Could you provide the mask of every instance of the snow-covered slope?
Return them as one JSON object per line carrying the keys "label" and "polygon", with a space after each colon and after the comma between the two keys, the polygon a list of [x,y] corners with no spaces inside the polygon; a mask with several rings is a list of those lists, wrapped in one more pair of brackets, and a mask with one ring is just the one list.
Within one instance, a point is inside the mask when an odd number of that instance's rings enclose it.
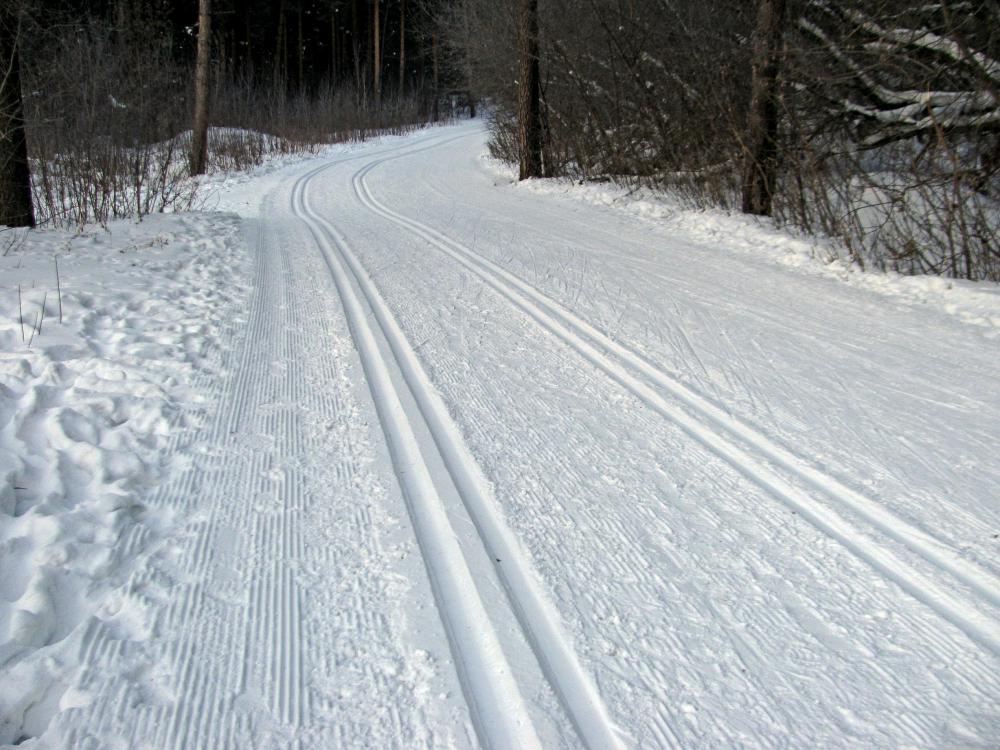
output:
{"label": "snow-covered slope", "polygon": [[77,239],[60,257],[65,324],[47,323],[30,349],[20,342],[13,274],[37,281],[24,308],[38,309],[51,254],[37,249],[4,259],[5,419],[2,441],[17,489],[4,496],[4,569],[24,571],[4,593],[3,740],[39,746],[260,747],[991,747],[1000,729],[1000,396],[993,286],[945,289],[919,303],[894,281],[857,281],[776,262],[797,240],[729,217],[680,215],[665,205],[629,213],[559,195],[564,185],[513,185],[483,160],[484,130],[475,122],[328,152],[319,158],[217,182],[210,207],[237,213],[165,218],[124,231],[138,248],[118,255],[115,236]]}

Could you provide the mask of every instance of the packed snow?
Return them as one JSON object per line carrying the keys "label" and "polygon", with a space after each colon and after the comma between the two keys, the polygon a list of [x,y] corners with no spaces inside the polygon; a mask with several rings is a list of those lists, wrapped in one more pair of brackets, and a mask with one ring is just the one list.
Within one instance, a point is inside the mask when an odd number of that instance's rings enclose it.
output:
{"label": "packed snow", "polygon": [[272,161],[249,173],[203,179],[200,210],[74,232],[0,233],[0,337],[0,744],[42,748],[111,747],[994,747],[1000,730],[1000,299],[996,285],[904,278],[829,263],[822,244],[746,218],[690,210],[654,194],[547,179],[520,183],[487,157],[483,124],[473,121]]}
{"label": "packed snow", "polygon": [[[643,187],[626,187],[605,183],[589,183],[566,179],[544,179],[521,182],[517,188],[541,195],[554,196],[607,208],[669,230],[677,238],[687,240],[705,250],[748,253],[801,272],[827,276],[864,289],[880,293],[896,301],[919,306],[928,305],[958,317],[964,322],[992,329],[1000,329],[1000,288],[996,283],[980,283],[934,276],[912,276],[861,268],[857,263],[846,261],[842,257],[846,252],[836,241],[777,228],[769,220],[713,209],[693,209],[675,197]],[[501,181],[516,182],[516,170],[484,153],[481,158],[485,167]],[[990,334],[1000,336],[1000,330]]]}

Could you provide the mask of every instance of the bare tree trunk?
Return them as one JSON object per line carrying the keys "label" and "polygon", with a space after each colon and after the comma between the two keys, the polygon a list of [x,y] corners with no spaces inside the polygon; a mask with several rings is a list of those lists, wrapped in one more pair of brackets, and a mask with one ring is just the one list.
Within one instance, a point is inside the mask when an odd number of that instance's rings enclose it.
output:
{"label": "bare tree trunk", "polygon": [[252,41],[252,23],[250,11],[248,9],[245,19],[245,39],[246,47],[244,53],[244,73],[247,74],[253,69],[253,51],[254,47]]}
{"label": "bare tree trunk", "polygon": [[335,3],[331,3],[331,58],[330,62],[331,80],[331,84],[336,87],[338,76],[338,54],[337,31],[337,19]]}
{"label": "bare tree trunk", "polygon": [[399,71],[399,95],[401,100],[405,93],[405,81],[406,77],[405,70],[405,10],[406,4],[405,0],[400,0],[399,31],[400,38]]}
{"label": "bare tree trunk", "polygon": [[540,110],[540,86],[538,0],[521,0],[519,37],[520,45],[520,73],[518,100],[519,157],[520,162],[519,179],[538,177],[542,175],[542,134]]}
{"label": "bare tree trunk", "polygon": [[361,100],[362,82],[361,62],[362,48],[359,38],[358,31],[358,11],[357,0],[352,0],[352,20],[351,35],[355,80],[355,94],[359,102]]}
{"label": "bare tree trunk", "polygon": [[287,86],[287,74],[288,66],[287,43],[286,4],[285,0],[281,0],[278,11],[279,16],[277,34],[277,43],[275,64],[276,82],[280,82]]}
{"label": "bare tree trunk", "polygon": [[754,42],[751,99],[748,123],[742,193],[742,211],[748,214],[771,215],[773,198],[776,186],[778,117],[778,78],[781,66],[782,44],[786,12],[786,0],[759,0]]}
{"label": "bare tree trunk", "polygon": [[[473,68],[470,57],[466,56],[465,69],[468,102],[470,113],[470,119],[476,119],[476,99]],[[463,10],[462,14],[464,31],[466,39],[471,39],[472,33],[470,28],[469,11],[467,5]],[[538,26],[537,21],[537,1],[535,4],[535,34],[536,58],[537,56],[537,39],[538,35],[537,30]]]}
{"label": "bare tree trunk", "polygon": [[440,118],[440,100],[439,77],[438,56],[437,35],[432,32],[431,41],[432,48],[433,88],[433,103],[432,114],[433,122],[438,122]]}
{"label": "bare tree trunk", "polygon": [[305,50],[303,34],[303,12],[301,2],[298,7],[297,22],[298,71],[297,86],[300,92],[304,89],[305,80],[304,75],[304,56]]}
{"label": "bare tree trunk", "polygon": [[211,20],[211,0],[199,0],[199,19],[195,84],[195,106],[190,170],[193,175],[204,174],[206,168],[209,92]]}
{"label": "bare tree trunk", "polygon": [[380,106],[381,102],[381,40],[380,21],[379,0],[374,0],[373,19],[373,85],[376,104]]}
{"label": "bare tree trunk", "polygon": [[19,63],[19,24],[16,11],[5,2],[4,10],[0,11],[0,225],[13,226],[35,226],[27,151]]}

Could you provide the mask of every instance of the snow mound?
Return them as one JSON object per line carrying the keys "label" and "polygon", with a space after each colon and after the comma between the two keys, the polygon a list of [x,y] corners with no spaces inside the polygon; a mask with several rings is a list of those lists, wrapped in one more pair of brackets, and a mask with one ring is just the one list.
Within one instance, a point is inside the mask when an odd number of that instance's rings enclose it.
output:
{"label": "snow mound", "polygon": [[[154,216],[137,225],[120,222],[101,230],[76,233],[32,231],[0,260],[0,640],[0,744],[19,743],[42,734],[55,713],[87,704],[84,669],[102,668],[91,652],[99,641],[108,648],[141,643],[148,637],[147,602],[159,594],[148,585],[139,586],[129,577],[174,522],[172,508],[154,503],[156,489],[182,460],[185,429],[198,422],[208,397],[198,383],[218,368],[221,333],[230,322],[236,297],[241,296],[238,219],[225,215],[191,214],[182,216]],[[232,284],[217,283],[228,275]]]}

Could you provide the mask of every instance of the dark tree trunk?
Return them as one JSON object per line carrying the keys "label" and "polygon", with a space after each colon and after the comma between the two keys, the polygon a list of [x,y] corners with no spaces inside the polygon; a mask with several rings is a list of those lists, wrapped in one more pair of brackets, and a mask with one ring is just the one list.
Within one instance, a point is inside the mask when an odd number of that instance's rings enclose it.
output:
{"label": "dark tree trunk", "polygon": [[538,177],[542,175],[542,136],[540,98],[539,35],[538,0],[521,0],[519,37],[520,51],[520,75],[518,97],[519,158],[520,164],[519,179]]}
{"label": "dark tree trunk", "polygon": [[[476,87],[475,83],[472,63],[470,59],[466,58],[465,71],[467,90],[467,95],[470,113],[470,119],[476,119]],[[470,28],[470,23],[468,9],[465,9],[462,14],[463,20],[464,32],[467,39],[471,39],[472,32]],[[537,60],[538,34],[537,9],[537,2],[535,2],[534,9],[534,41]]]}
{"label": "dark tree trunk", "polygon": [[433,122],[438,122],[440,118],[440,98],[439,75],[437,37],[434,33],[431,37],[432,53],[433,98],[432,111],[432,116]]}
{"label": "dark tree trunk", "polygon": [[777,174],[778,96],[778,79],[780,71],[787,0],[759,0],[754,42],[751,99],[746,138],[746,148],[742,192],[742,211],[748,214],[771,215]]}
{"label": "dark tree trunk", "polygon": [[331,26],[330,68],[331,84],[335,87],[338,80],[338,52],[339,48],[337,40],[337,22],[336,7],[334,3],[331,3],[331,14],[330,18]]}
{"label": "dark tree trunk", "polygon": [[246,47],[244,53],[244,72],[249,74],[253,69],[253,51],[254,47],[252,33],[252,19],[250,11],[246,9],[245,24],[245,41]]}
{"label": "dark tree trunk", "polygon": [[195,82],[195,103],[192,146],[190,165],[192,175],[199,175],[205,172],[207,157],[207,144],[210,60],[211,16],[211,0],[199,0],[199,20]]}
{"label": "dark tree trunk", "polygon": [[359,26],[358,21],[358,9],[357,0],[352,0],[352,16],[351,35],[355,80],[355,92],[360,101],[362,89],[362,69],[361,65],[362,49],[358,30]]}
{"label": "dark tree trunk", "polygon": [[305,69],[304,60],[305,50],[303,24],[303,12],[301,2],[297,12],[297,40],[298,44],[297,57],[297,70],[298,74],[297,79],[297,86],[299,91],[305,90]]}
{"label": "dark tree trunk", "polygon": [[30,184],[30,173],[27,152],[19,63],[19,24],[14,9],[0,10],[0,225],[15,227],[35,225]]}
{"label": "dark tree trunk", "polygon": [[399,53],[399,91],[400,99],[402,99],[405,93],[405,13],[406,4],[405,0],[400,0],[399,29],[400,44]]}
{"label": "dark tree trunk", "polygon": [[287,32],[285,0],[281,0],[278,9],[278,16],[277,39],[275,69],[276,80],[287,87],[288,54],[287,49]]}
{"label": "dark tree trunk", "polygon": [[379,0],[374,0],[373,17],[373,86],[376,105],[380,106],[381,102],[381,41],[380,18]]}

